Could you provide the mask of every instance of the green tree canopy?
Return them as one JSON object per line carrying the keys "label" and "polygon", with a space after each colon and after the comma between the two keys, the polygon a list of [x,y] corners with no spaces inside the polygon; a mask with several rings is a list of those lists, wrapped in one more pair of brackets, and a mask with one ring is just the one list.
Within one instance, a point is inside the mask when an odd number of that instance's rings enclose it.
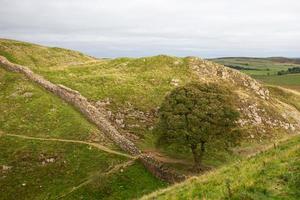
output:
{"label": "green tree canopy", "polygon": [[159,115],[160,119],[157,125],[156,129],[159,134],[160,140],[159,138],[160,143],[176,143],[190,148],[193,154],[196,169],[201,169],[202,159],[206,149],[207,144],[216,144],[220,147],[227,148],[233,145],[236,145],[240,136],[236,121],[240,115],[234,108],[233,103],[233,95],[231,91],[225,87],[211,83],[206,83],[202,84],[198,83],[191,83],[175,89],[168,95],[166,97],[159,110]]}

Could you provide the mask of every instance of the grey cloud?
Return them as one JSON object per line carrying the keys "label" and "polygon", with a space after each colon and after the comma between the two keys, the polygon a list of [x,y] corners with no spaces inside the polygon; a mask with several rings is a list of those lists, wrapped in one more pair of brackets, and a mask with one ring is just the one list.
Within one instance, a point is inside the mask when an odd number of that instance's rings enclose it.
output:
{"label": "grey cloud", "polygon": [[262,0],[200,0],[132,0],[128,1],[118,0],[54,0],[50,1],[34,0],[0,0],[0,37],[9,38],[76,49],[100,57],[133,56],[140,56],[158,54],[162,53],[181,56],[192,55],[205,57],[228,56],[300,56],[296,54],[300,51],[300,2],[295,0]]}

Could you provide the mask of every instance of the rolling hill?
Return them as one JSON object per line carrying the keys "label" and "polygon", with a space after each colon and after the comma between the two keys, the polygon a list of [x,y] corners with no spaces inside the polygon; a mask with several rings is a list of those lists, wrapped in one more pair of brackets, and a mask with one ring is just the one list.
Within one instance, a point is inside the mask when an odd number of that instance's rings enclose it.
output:
{"label": "rolling hill", "polygon": [[[127,199],[138,198],[148,193],[168,185],[167,179],[160,180],[162,171],[155,171],[154,167],[187,176],[191,176],[190,167],[192,160],[190,151],[182,151],[172,146],[156,146],[156,134],[152,131],[158,119],[158,109],[166,94],[175,88],[190,82],[216,82],[232,88],[235,96],[235,104],[242,116],[238,122],[243,131],[243,141],[242,146],[229,152],[214,152],[213,148],[209,149],[208,155],[204,162],[212,168],[218,168],[236,161],[257,152],[261,147],[281,138],[298,133],[300,126],[300,95],[292,90],[270,85],[266,86],[245,74],[217,63],[194,57],[181,58],[163,55],[139,58],[95,59],[75,51],[43,46],[0,38],[0,67],[0,110],[2,114],[0,120],[1,137],[0,180],[1,192],[5,193],[4,199],[11,199],[15,191],[19,192],[16,199],[49,198],[78,199],[79,197],[91,199]],[[142,153],[133,154],[125,143]],[[149,167],[148,155],[156,162]]]}

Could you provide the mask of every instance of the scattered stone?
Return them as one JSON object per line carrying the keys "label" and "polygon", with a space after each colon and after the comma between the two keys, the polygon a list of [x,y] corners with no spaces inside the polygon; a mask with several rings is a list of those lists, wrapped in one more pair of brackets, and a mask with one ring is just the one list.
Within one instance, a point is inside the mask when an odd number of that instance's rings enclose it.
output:
{"label": "scattered stone", "polygon": [[47,164],[48,163],[52,163],[55,162],[55,159],[53,158],[50,158],[46,159]]}
{"label": "scattered stone", "polygon": [[30,98],[34,95],[33,94],[32,92],[24,92],[26,93],[22,94],[22,97],[29,98]]}
{"label": "scattered stone", "polygon": [[296,129],[293,124],[290,124],[290,129],[293,131],[297,130]]}
{"label": "scattered stone", "polygon": [[175,86],[179,86],[179,84],[180,80],[176,79],[172,79],[170,83],[171,85]]}
{"label": "scattered stone", "polygon": [[103,107],[111,104],[111,102],[110,98],[105,98],[105,99],[97,101],[95,104],[96,106]]}
{"label": "scattered stone", "polygon": [[182,63],[181,61],[177,60],[173,62],[174,65],[178,65]]}
{"label": "scattered stone", "polygon": [[6,172],[12,169],[12,166],[2,165],[2,169],[5,173]]}
{"label": "scattered stone", "polygon": [[118,126],[123,127],[121,128],[125,127],[124,120],[122,119],[116,119],[115,122],[116,122]]}

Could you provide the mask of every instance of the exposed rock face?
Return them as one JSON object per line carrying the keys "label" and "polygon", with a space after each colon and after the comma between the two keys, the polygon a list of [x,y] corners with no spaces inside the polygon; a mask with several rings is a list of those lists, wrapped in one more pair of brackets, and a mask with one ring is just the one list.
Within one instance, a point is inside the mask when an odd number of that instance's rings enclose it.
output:
{"label": "exposed rock face", "polygon": [[265,133],[268,129],[279,128],[288,131],[294,131],[300,127],[296,124],[291,123],[289,118],[293,118],[297,122],[296,118],[287,113],[285,118],[278,110],[284,110],[286,106],[279,106],[276,99],[271,99],[269,90],[265,88],[258,82],[247,75],[242,73],[237,70],[226,67],[222,65],[198,58],[191,57],[187,59],[191,68],[198,76],[201,81],[208,82],[212,81],[225,82],[229,85],[237,95],[236,103],[241,115],[241,119],[237,122],[243,127],[251,127],[255,129],[259,132]]}
{"label": "exposed rock face", "polygon": [[106,116],[106,117],[124,136],[132,141],[137,141],[141,138],[140,137],[136,132],[140,132],[135,130],[144,130],[146,129],[151,130],[153,127],[155,118],[157,117],[158,108],[156,109],[152,109],[148,112],[144,112],[136,108],[129,102],[125,103],[123,107],[119,107],[113,113],[110,109],[111,100],[103,99],[105,100],[95,102],[94,104],[97,109]]}
{"label": "exposed rock face", "polygon": [[199,78],[206,81],[209,79],[222,79],[225,81],[231,82],[233,84],[240,87],[240,86],[244,86],[245,89],[247,89],[251,90],[259,96],[260,98],[268,100],[269,98],[269,91],[261,86],[258,82],[247,75],[239,72],[237,70],[225,67],[219,64],[214,63],[206,60],[203,60],[199,58],[198,58],[193,57],[189,58],[189,64],[194,71],[198,74]]}
{"label": "exposed rock face", "polygon": [[267,111],[263,108],[259,108],[259,106],[256,102],[247,106],[246,103],[243,107],[239,108],[239,110],[243,115],[243,116],[238,122],[242,127],[247,126],[255,126],[260,129],[261,132],[266,132],[266,127],[271,128],[280,128],[291,131],[295,131],[296,129],[294,125],[289,122],[286,117],[283,116],[271,117]]}

